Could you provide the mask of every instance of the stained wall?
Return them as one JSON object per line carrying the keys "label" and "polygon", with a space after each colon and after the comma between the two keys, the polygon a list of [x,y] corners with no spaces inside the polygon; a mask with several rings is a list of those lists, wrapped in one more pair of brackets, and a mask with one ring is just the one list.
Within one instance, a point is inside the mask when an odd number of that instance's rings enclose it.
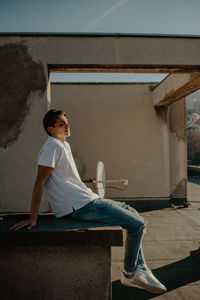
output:
{"label": "stained wall", "polygon": [[[199,69],[200,63],[199,49],[200,45],[200,38],[149,36],[101,35],[14,34],[0,34],[0,126],[1,130],[0,135],[0,212],[19,212],[30,211],[30,204],[33,186],[37,172],[37,156],[40,149],[47,137],[42,126],[42,118],[45,113],[52,105],[50,91],[49,72],[53,70],[78,71],[93,71],[152,72],[192,72]],[[185,189],[185,183],[178,185],[186,176],[185,169],[186,163],[184,154],[175,159],[177,148],[184,153],[185,143],[183,139],[179,139],[177,132],[169,128],[169,119],[165,122],[162,115],[157,114],[152,105],[149,86],[134,86],[82,87],[78,90],[74,85],[70,90],[73,101],[68,99],[73,127],[71,141],[76,151],[81,151],[80,155],[87,167],[87,177],[94,174],[97,160],[102,159],[105,163],[108,177],[130,177],[130,186],[123,196],[132,197],[168,197],[177,190],[180,195]],[[99,132],[94,140],[82,136],[79,143],[74,139],[80,132],[80,126],[84,128],[87,123],[86,129],[90,131],[90,126],[94,126],[94,132]],[[178,163],[181,167],[178,175],[174,177],[172,170],[174,161]],[[47,202],[44,196],[40,211],[47,210]],[[180,123],[184,125],[184,109],[179,117]],[[88,153],[97,153],[89,161],[87,157]],[[175,110],[173,119],[175,123],[179,109]],[[102,132],[102,116],[104,116],[104,128],[106,132]],[[79,103],[75,110],[74,103],[75,97]],[[83,103],[80,99],[80,89],[83,93]],[[87,141],[87,146],[83,151],[83,145]],[[115,195],[114,189],[109,195]],[[85,119],[83,112],[89,117]],[[174,141],[174,131],[177,137]],[[104,143],[104,150],[100,147]],[[164,180],[159,179],[161,174]],[[177,185],[182,187],[177,189]]]}

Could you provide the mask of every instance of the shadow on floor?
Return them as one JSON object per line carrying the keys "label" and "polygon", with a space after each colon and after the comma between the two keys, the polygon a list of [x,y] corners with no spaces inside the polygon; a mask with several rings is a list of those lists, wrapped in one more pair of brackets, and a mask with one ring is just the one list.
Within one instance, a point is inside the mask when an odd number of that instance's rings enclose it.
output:
{"label": "shadow on floor", "polygon": [[[196,255],[191,254],[190,256],[184,259],[157,269],[152,270],[153,274],[167,287],[168,292],[184,286],[190,284],[197,282],[200,278],[200,262]],[[159,296],[150,293],[142,289],[122,286],[119,280],[112,283],[112,300],[134,300],[138,300],[151,299]]]}

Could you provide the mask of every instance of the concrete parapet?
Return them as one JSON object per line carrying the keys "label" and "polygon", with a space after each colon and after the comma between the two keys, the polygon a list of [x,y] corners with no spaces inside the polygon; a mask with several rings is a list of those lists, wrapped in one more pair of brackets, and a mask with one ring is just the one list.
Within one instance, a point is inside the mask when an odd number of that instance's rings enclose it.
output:
{"label": "concrete parapet", "polygon": [[22,215],[8,216],[2,217],[0,232],[0,249],[1,279],[1,294],[3,299],[70,299],[99,299],[103,300],[111,299],[111,245],[120,246],[123,244],[122,237],[122,231],[120,227],[112,227],[106,224],[90,222],[78,222],[65,217],[56,220],[53,216],[39,216],[38,225],[31,230],[25,228],[15,232],[9,231],[9,227],[13,224],[23,219]]}

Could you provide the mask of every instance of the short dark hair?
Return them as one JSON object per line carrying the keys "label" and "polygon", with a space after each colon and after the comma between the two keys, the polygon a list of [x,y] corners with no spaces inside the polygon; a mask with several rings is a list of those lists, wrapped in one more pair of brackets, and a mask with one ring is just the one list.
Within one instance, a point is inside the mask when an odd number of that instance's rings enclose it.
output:
{"label": "short dark hair", "polygon": [[50,132],[47,129],[47,127],[55,127],[54,125],[61,114],[64,113],[64,114],[66,113],[62,110],[60,110],[52,109],[48,111],[45,115],[43,119],[43,125],[45,130],[49,136],[51,136]]}

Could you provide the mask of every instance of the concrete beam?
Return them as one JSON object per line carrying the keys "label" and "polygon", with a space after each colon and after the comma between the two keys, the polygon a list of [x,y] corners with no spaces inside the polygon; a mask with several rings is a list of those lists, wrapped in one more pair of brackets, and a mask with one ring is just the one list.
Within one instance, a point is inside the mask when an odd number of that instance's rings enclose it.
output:
{"label": "concrete beam", "polygon": [[153,90],[153,105],[157,107],[162,106],[168,105],[194,92],[199,89],[200,89],[200,73],[198,72],[193,72],[195,73],[187,74],[172,74],[169,76],[160,84]]}
{"label": "concrete beam", "polygon": [[103,64],[99,65],[93,64],[89,65],[81,64],[77,65],[79,64],[64,65],[66,64],[58,65],[60,64],[53,65],[49,64],[48,66],[49,72],[60,73],[60,72],[65,73],[146,73],[172,73],[179,73],[187,74],[191,72],[197,72],[198,69],[199,71],[199,66],[193,66],[189,65],[177,66],[172,65],[172,66],[168,65],[166,66],[162,65],[156,66],[158,65],[150,65],[150,66],[139,64],[141,65],[131,64]]}
{"label": "concrete beam", "polygon": [[[47,34],[32,35],[19,33],[8,35],[0,33],[0,50],[3,51],[2,55],[4,61],[5,54],[10,55],[17,47],[24,46],[25,41],[28,51],[36,58],[37,56],[37,62],[42,62],[44,69],[47,65],[50,71],[62,70],[68,72],[86,71],[93,72],[138,72],[146,73],[151,72],[162,73],[188,73],[200,71],[200,58],[199,54],[200,44],[200,36],[196,37],[187,36],[155,36],[121,35],[117,34],[109,35],[102,35],[95,34],[91,35],[85,34],[80,35],[73,34],[69,35]],[[5,47],[9,46],[10,51],[5,51]],[[4,72],[6,68],[2,68]],[[8,63],[10,60],[6,60]]]}

